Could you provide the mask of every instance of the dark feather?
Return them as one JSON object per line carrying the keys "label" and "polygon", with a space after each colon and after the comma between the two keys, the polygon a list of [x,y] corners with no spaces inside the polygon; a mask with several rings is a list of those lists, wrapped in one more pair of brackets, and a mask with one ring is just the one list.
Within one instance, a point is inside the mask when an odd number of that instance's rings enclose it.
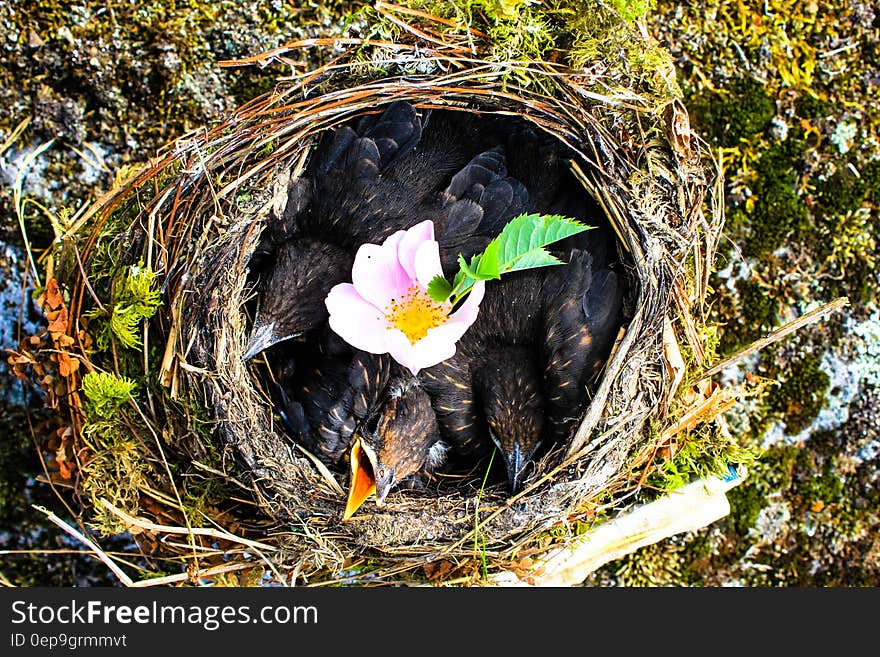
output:
{"label": "dark feather", "polygon": [[277,407],[293,439],[328,464],[338,463],[345,455],[357,429],[366,419],[388,382],[391,369],[391,362],[389,356],[350,351],[346,354],[311,353],[304,347],[290,354],[300,365],[275,385],[278,398]]}

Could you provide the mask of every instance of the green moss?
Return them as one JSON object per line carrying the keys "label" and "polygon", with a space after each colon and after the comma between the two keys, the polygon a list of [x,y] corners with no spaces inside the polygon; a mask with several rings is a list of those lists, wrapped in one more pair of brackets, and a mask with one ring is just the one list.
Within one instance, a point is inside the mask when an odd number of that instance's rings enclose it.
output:
{"label": "green moss", "polygon": [[87,400],[86,407],[90,416],[98,418],[109,419],[114,417],[122,406],[133,400],[137,385],[132,381],[124,377],[118,377],[110,373],[100,372],[90,372],[83,377],[82,388]]}
{"label": "green moss", "polygon": [[[656,43],[642,39],[634,29],[621,24],[618,16],[593,5],[585,6],[581,3],[571,3],[569,11],[560,10],[560,15],[564,16],[566,27],[572,39],[568,54],[569,65],[575,69],[588,68],[599,62],[609,69],[609,79],[629,80],[627,91],[638,93],[644,101],[651,102],[658,111],[672,100],[682,98],[683,94],[675,74],[675,67],[669,52]],[[616,90],[603,85],[596,88],[597,93],[605,95]]]}
{"label": "green moss", "polygon": [[766,496],[756,485],[745,482],[727,494],[730,506],[730,520],[734,528],[735,533],[739,535],[746,535],[749,529],[755,526],[760,511],[767,505]]}
{"label": "green moss", "polygon": [[735,283],[739,299],[739,309],[729,312],[719,345],[719,353],[724,356],[728,356],[762,336],[776,324],[778,304],[774,291],[750,279],[740,279]]}
{"label": "green moss", "polygon": [[821,501],[826,504],[833,503],[839,501],[844,488],[844,484],[840,477],[828,472],[824,472],[816,475],[801,483],[798,488],[799,494],[812,500]]}
{"label": "green moss", "polygon": [[866,198],[872,203],[876,204],[880,204],[880,159],[874,159],[864,165],[860,171],[860,178],[863,184]]}
{"label": "green moss", "polygon": [[796,101],[795,108],[798,116],[805,118],[813,119],[824,118],[834,113],[834,108],[832,104],[825,100],[809,92],[803,92]]}
{"label": "green moss", "polygon": [[702,571],[709,566],[716,552],[714,543],[708,531],[697,531],[684,536],[683,550],[680,557],[681,567],[680,580],[673,585],[677,586],[698,586],[703,584]]}
{"label": "green moss", "polygon": [[783,186],[776,185],[765,188],[756,203],[755,210],[751,215],[751,229],[742,249],[746,255],[757,259],[765,257],[781,246],[791,233],[808,222],[809,216],[805,206],[791,189]]}
{"label": "green moss", "polygon": [[727,476],[731,466],[743,465],[750,466],[758,456],[758,450],[742,447],[730,437],[713,427],[707,427],[702,430],[688,433],[683,439],[679,438],[679,445],[672,459],[665,462],[656,472],[648,476],[648,483],[653,487],[667,491],[675,490],[693,481],[715,476]]}
{"label": "green moss", "polygon": [[767,401],[770,410],[781,414],[785,422],[788,434],[796,434],[806,428],[816,417],[823,406],[830,378],[820,367],[821,359],[817,353],[804,354],[786,369],[786,378],[783,383],[768,394]]}
{"label": "green moss", "polygon": [[843,503],[845,495],[844,484],[838,473],[838,457],[842,447],[840,437],[831,432],[817,432],[811,439],[811,449],[799,451],[796,459],[793,483],[797,493],[798,503],[805,507],[813,506],[817,501],[827,505],[839,505]]}
{"label": "green moss", "polygon": [[776,112],[775,101],[768,94],[764,85],[748,77],[733,79],[725,89],[707,94],[694,96],[691,100],[690,110],[694,120],[695,127],[714,143],[724,147],[736,147],[743,140],[751,139],[764,130]]}
{"label": "green moss", "polygon": [[731,524],[735,535],[746,536],[755,525],[761,510],[769,504],[768,497],[786,491],[791,487],[799,458],[804,450],[800,447],[789,445],[774,445],[763,452],[760,459],[752,462],[747,480],[727,493],[731,511],[727,521]]}
{"label": "green moss", "polygon": [[682,563],[680,546],[671,542],[662,542],[646,546],[626,556],[617,563],[614,573],[618,578],[621,586],[630,587],[650,587],[678,585],[681,580]]}
{"label": "green moss", "polygon": [[229,498],[230,490],[223,480],[218,477],[204,473],[193,473],[182,478],[183,482],[181,496],[188,512],[196,512],[196,514],[203,514],[208,517],[212,517],[212,511],[220,504]]}
{"label": "green moss", "polygon": [[[877,580],[877,566],[868,556],[874,549],[877,521],[875,511],[880,503],[880,490],[876,485],[876,465],[867,460],[856,466],[846,456],[846,443],[855,432],[850,426],[840,430],[817,432],[810,437],[809,448],[792,445],[774,446],[756,467],[745,484],[727,493],[732,506],[729,521],[735,537],[747,536],[762,508],[769,503],[768,497],[786,501],[792,513],[783,554],[777,551],[770,555],[762,548],[754,552],[751,561],[760,562],[768,558],[774,565],[773,583],[794,586],[861,586]],[[742,549],[755,547],[753,542],[733,539],[723,557],[727,561],[734,561],[742,556]],[[753,579],[753,573],[744,571],[743,575],[750,584],[764,585]]]}
{"label": "green moss", "polygon": [[645,15],[648,11],[656,6],[656,0],[609,0],[608,4],[618,12],[624,20],[631,22]]}
{"label": "green moss", "polygon": [[143,448],[137,440],[132,438],[126,426],[114,420],[91,421],[84,427],[83,436],[92,451],[91,459],[84,465],[81,489],[90,499],[89,507],[92,513],[90,524],[104,535],[115,534],[126,530],[126,525],[100,502],[104,498],[115,507],[129,514],[137,515],[139,508],[140,491],[144,483],[148,467]]}
{"label": "green moss", "polygon": [[783,141],[775,142],[763,150],[755,166],[758,187],[763,188],[782,185],[791,186],[796,184],[798,177],[797,171],[801,168],[803,158],[808,149],[804,140],[795,134]]}
{"label": "green moss", "polygon": [[816,245],[817,256],[823,263],[823,267],[833,275],[824,277],[821,282],[821,288],[827,297],[847,296],[853,303],[864,305],[872,304],[876,297],[877,281],[877,245],[880,240],[880,214],[861,211],[824,219],[829,223],[823,226],[824,239]]}
{"label": "green moss", "polygon": [[[626,83],[626,91],[639,93],[647,101],[659,107],[682,95],[675,78],[673,61],[668,51],[654,42],[644,39],[636,29],[621,23],[621,18],[630,21],[644,15],[654,0],[616,0],[610,7],[582,0],[556,0],[545,3],[535,3],[524,0],[404,0],[396,4],[444,19],[448,24],[431,24],[431,30],[460,35],[471,29],[488,35],[489,60],[518,64],[504,72],[505,80],[514,79],[523,86],[543,85],[546,81],[522,70],[522,66],[552,57],[555,61],[566,61],[574,69],[589,67],[600,61],[609,70],[607,77]],[[369,6],[364,6],[350,16],[346,23],[364,28],[369,38],[394,39],[402,28]],[[367,48],[358,53],[360,65],[372,71],[390,72],[385,63],[377,64]],[[602,86],[598,93],[614,94],[617,90]]]}
{"label": "green moss", "polygon": [[449,4],[459,4],[461,8],[479,7],[491,19],[496,21],[501,19],[510,20],[518,18],[521,10],[529,4],[528,0],[473,0],[469,4],[468,2],[456,3],[452,2]]}
{"label": "green moss", "polygon": [[806,241],[814,230],[807,207],[798,195],[797,188],[798,180],[797,167],[807,147],[801,140],[790,138],[785,141],[773,144],[762,153],[756,164],[754,181],[752,185],[754,202],[745,213],[750,229],[743,245],[743,253],[754,258],[763,258],[781,246],[791,233],[797,231],[800,241]]}
{"label": "green moss", "polygon": [[[499,62],[540,60],[555,47],[555,31],[551,25],[552,19],[546,7],[538,6],[524,0],[404,0],[396,4],[446,20],[449,24],[432,24],[432,28],[444,33],[463,34],[470,28],[484,33],[489,37],[492,59]],[[367,4],[353,12],[346,19],[347,23],[366,23],[370,37],[394,38],[401,28]],[[365,64],[371,60],[370,53],[364,52],[361,59]],[[530,80],[523,75],[522,82],[526,83]]]}
{"label": "green moss", "polygon": [[103,351],[109,347],[111,333],[122,347],[129,349],[140,349],[142,345],[138,332],[141,322],[153,316],[161,304],[160,291],[155,288],[156,273],[139,263],[128,268],[120,275],[116,277],[109,309],[95,308],[85,314],[87,318],[106,320],[98,323],[99,328],[96,332],[98,349]]}
{"label": "green moss", "polygon": [[852,301],[864,304],[870,304],[876,295],[877,277],[877,245],[880,240],[880,214],[872,210],[880,198],[880,160],[872,160],[858,168],[858,176],[851,172],[849,167],[839,166],[833,175],[815,185],[814,195],[816,200],[813,212],[822,238],[815,241],[816,258],[830,275],[823,278],[821,287],[827,296],[848,296]]}
{"label": "green moss", "polygon": [[866,196],[867,186],[865,181],[846,172],[839,170],[833,175],[819,182],[816,186],[815,195],[819,205],[817,212],[818,218],[827,220],[828,215],[844,215],[860,208]]}

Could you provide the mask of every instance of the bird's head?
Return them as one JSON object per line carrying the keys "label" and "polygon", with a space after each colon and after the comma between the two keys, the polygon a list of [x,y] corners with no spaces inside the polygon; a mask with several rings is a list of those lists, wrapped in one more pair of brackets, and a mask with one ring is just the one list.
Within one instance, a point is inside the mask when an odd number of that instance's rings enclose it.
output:
{"label": "bird's head", "polygon": [[508,481],[512,492],[517,492],[522,484],[526,467],[541,445],[541,436],[543,428],[543,410],[539,412],[535,411],[519,416],[505,408],[488,417],[489,436],[501,452],[505,465]]}
{"label": "bird's head", "polygon": [[481,399],[490,437],[501,453],[504,460],[509,484],[512,491],[517,492],[523,481],[526,467],[541,445],[541,440],[544,429],[545,402],[541,382],[525,358],[503,352],[496,355],[495,367],[485,369],[475,379]]}
{"label": "bird's head", "polygon": [[446,450],[445,443],[440,441],[439,429],[429,396],[419,385],[415,377],[407,375],[392,379],[375,411],[361,427],[352,447],[351,458],[351,475],[349,497],[343,519],[348,519],[371,493],[375,492],[377,505],[382,505],[391,490],[415,473],[435,468],[444,461]]}
{"label": "bird's head", "polygon": [[326,321],[328,314],[324,300],[332,287],[348,278],[351,272],[352,256],[337,246],[326,242],[311,240],[292,240],[281,245],[275,253],[275,259],[269,270],[262,289],[253,328],[242,360],[247,361],[266,349],[282,341],[306,337]]}

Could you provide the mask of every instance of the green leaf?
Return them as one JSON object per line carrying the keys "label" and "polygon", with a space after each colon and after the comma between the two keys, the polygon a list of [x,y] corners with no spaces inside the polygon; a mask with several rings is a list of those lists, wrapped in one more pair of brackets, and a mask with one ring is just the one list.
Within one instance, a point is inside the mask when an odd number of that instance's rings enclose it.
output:
{"label": "green leaf", "polygon": [[474,256],[471,260],[471,264],[469,265],[461,254],[458,254],[458,261],[460,270],[473,279],[478,279],[475,269],[479,267],[480,255]]}
{"label": "green leaf", "polygon": [[499,279],[501,274],[499,255],[500,244],[497,238],[489,243],[478,261],[475,273],[478,280],[482,280]]}
{"label": "green leaf", "polygon": [[497,239],[499,243],[499,260],[503,272],[506,263],[512,263],[529,252],[543,247],[584,231],[592,227],[573,219],[557,215],[522,214],[512,219],[503,229]]}
{"label": "green leaf", "polygon": [[559,265],[565,264],[564,262],[543,248],[540,248],[529,251],[516,259],[503,270],[504,273],[546,266]]}
{"label": "green leaf", "polygon": [[574,219],[556,215],[522,214],[512,219],[495,239],[489,243],[483,253],[472,257],[469,264],[460,253],[458,259],[460,269],[455,275],[448,298],[454,304],[470,291],[476,281],[498,279],[504,273],[545,266],[565,264],[543,247],[584,231],[593,228]]}
{"label": "green leaf", "polygon": [[441,275],[437,275],[428,283],[427,291],[432,300],[439,302],[443,302],[447,300],[453,288],[449,281]]}

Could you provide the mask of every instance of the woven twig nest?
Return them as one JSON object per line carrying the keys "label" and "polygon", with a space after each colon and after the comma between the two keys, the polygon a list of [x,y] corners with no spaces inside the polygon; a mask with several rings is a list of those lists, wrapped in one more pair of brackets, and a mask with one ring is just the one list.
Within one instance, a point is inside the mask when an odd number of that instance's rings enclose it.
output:
{"label": "woven twig nest", "polygon": [[[313,40],[268,53],[254,62],[268,64],[299,48],[324,48],[335,57],[325,65],[281,81],[273,92],[258,98],[212,129],[187,135],[92,206],[81,219],[55,272],[69,296],[69,314],[93,330],[120,277],[134,265],[156,273],[163,304],[142,330],[141,350],[124,349],[114,339],[100,357],[85,345],[74,321],[69,328],[77,354],[88,364],[67,375],[68,390],[80,390],[83,373],[99,368],[144,381],[137,401],[119,412],[136,444],[129,456],[137,461],[136,493],[111,499],[93,478],[109,475],[89,467],[110,441],[89,427],[78,396],[68,398],[74,432],[84,443],[80,493],[99,519],[124,519],[117,528],[135,529],[156,554],[219,563],[191,546],[242,535],[278,550],[260,558],[303,574],[329,572],[336,576],[355,556],[371,557],[370,571],[401,572],[437,558],[455,563],[478,557],[495,569],[507,567],[523,546],[558,546],[574,533],[572,520],[588,517],[618,494],[638,487],[630,474],[653,451],[682,372],[678,340],[699,360],[702,352],[693,316],[699,316],[720,224],[702,148],[689,130],[687,113],[677,97],[672,66],[646,35],[597,4],[595,24],[615,35],[602,46],[618,50],[616,59],[584,47],[574,69],[570,50],[556,49],[540,62],[499,61],[492,40],[478,29],[380,4],[373,18],[398,27],[387,39]],[[359,518],[342,523],[344,472],[333,481],[287,437],[277,422],[256,365],[242,361],[250,321],[245,309],[252,298],[247,267],[263,230],[283,213],[288,184],[305,169],[311,148],[324,131],[403,98],[419,108],[501,114],[528,121],[575,150],[583,161],[573,169],[617,233],[619,253],[630,269],[628,319],[571,444],[543,458],[526,489],[511,498],[503,486],[480,487],[479,478],[436,489],[398,490],[381,509],[367,504]],[[186,493],[195,481],[215,478],[227,487],[229,499],[212,501],[194,513]],[[170,527],[218,526],[233,530],[228,534],[190,532],[189,541],[175,539]],[[633,52],[654,54],[633,64]]]}

